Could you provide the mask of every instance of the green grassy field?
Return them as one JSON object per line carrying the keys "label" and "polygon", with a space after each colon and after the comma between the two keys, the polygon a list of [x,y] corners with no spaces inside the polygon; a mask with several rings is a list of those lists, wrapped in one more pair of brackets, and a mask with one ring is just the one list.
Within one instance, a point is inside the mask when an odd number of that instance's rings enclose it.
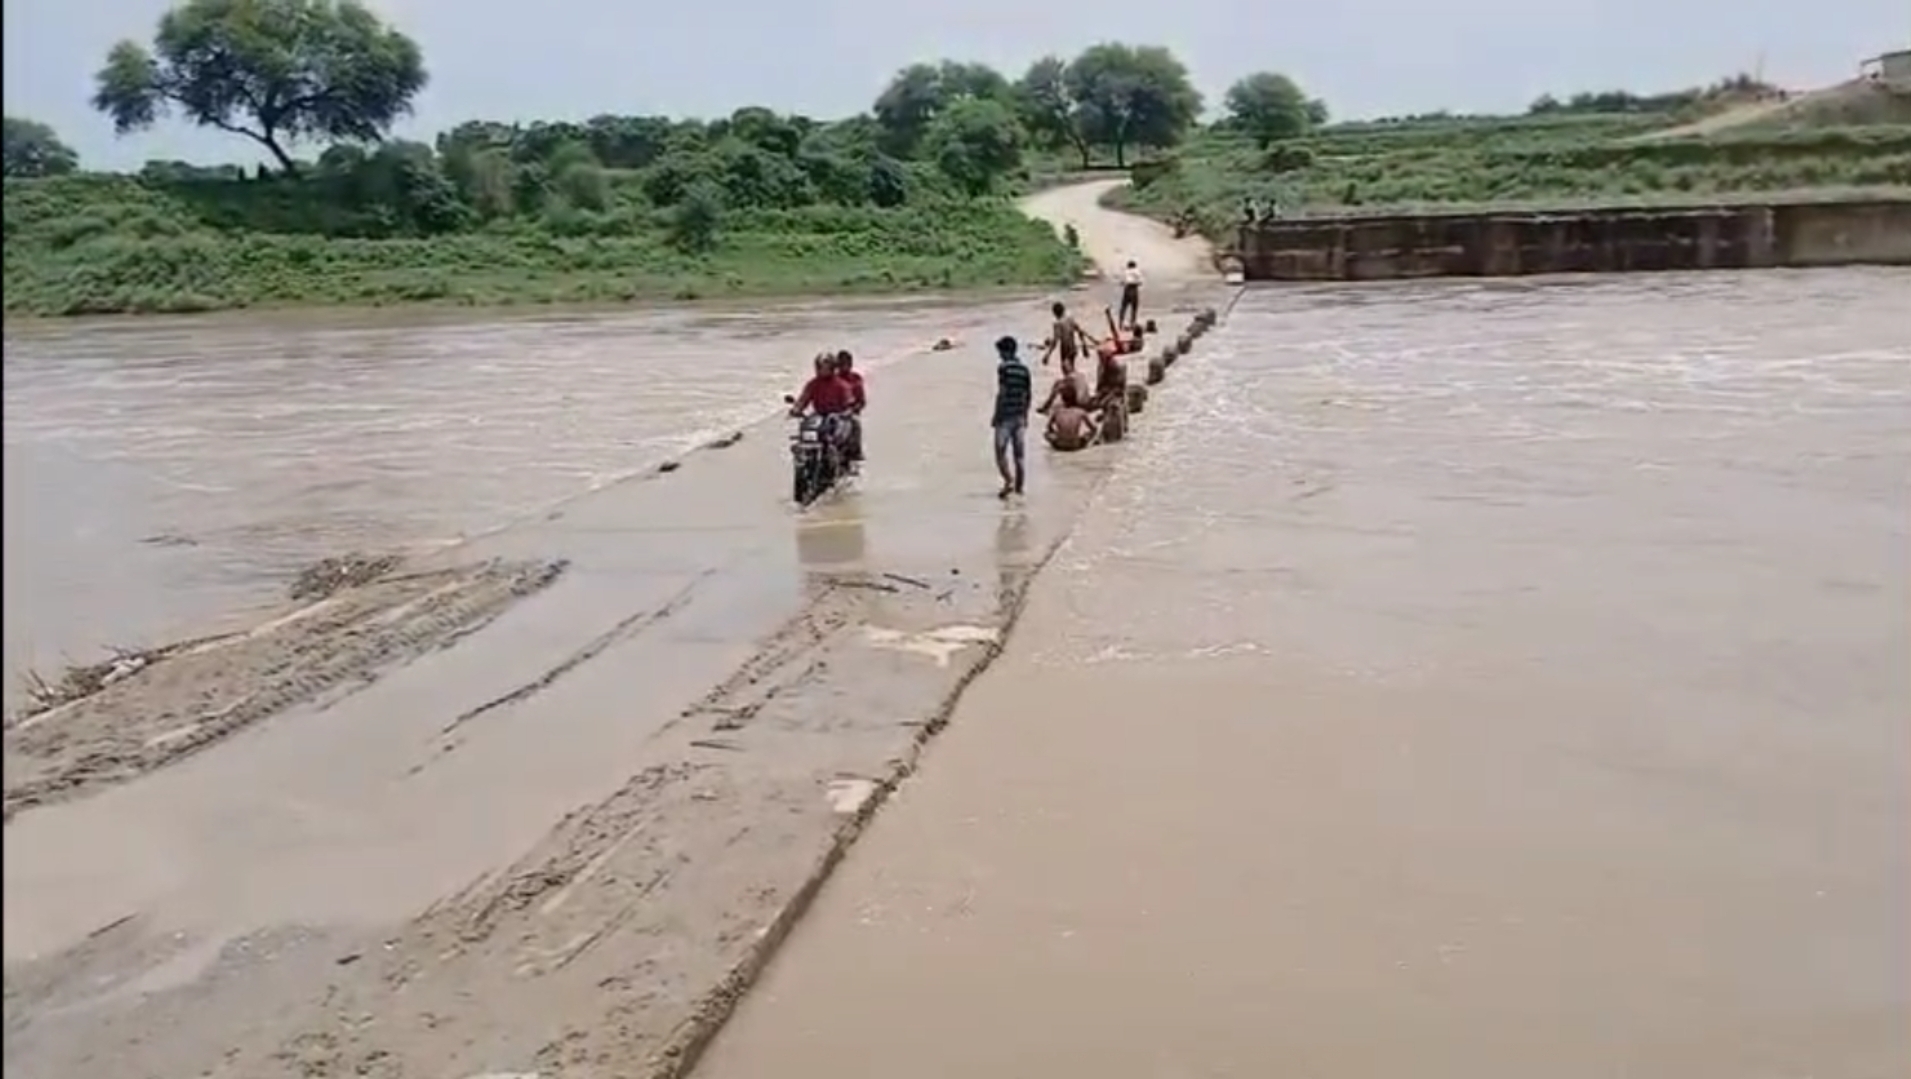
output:
{"label": "green grassy field", "polygon": [[1728,131],[1705,137],[1641,139],[1670,118],[1628,113],[1337,125],[1263,150],[1243,138],[1212,129],[1198,134],[1171,158],[1138,172],[1134,187],[1115,193],[1115,204],[1166,220],[1184,219],[1209,236],[1225,240],[1242,217],[1244,203],[1277,204],[1288,214],[1331,214],[1691,203],[1793,195],[1911,194],[1911,124],[1882,124],[1832,128]]}
{"label": "green grassy field", "polygon": [[303,197],[288,181],[146,181],[124,176],[77,176],[5,183],[5,310],[10,315],[184,312],[302,304],[378,305],[399,303],[498,304],[591,302],[837,292],[891,292],[1060,283],[1074,278],[1080,262],[1046,227],[1025,220],[1004,200],[931,199],[895,208],[828,206],[732,212],[707,250],[690,252],[671,240],[669,220],[612,190],[609,210],[508,218],[436,235],[375,238],[331,235],[292,218],[324,203]]}
{"label": "green grassy field", "polygon": [[[5,312],[10,316],[183,312],[298,305],[583,303],[1064,285],[1077,277],[1082,260],[1045,226],[1022,219],[1007,196],[1084,176],[1079,156],[1030,149],[992,183],[964,186],[962,170],[926,151],[890,155],[881,126],[867,116],[826,124],[750,108],[717,122],[602,116],[586,123],[464,124],[425,144],[335,145],[291,175],[153,162],[139,175],[79,174],[5,181]],[[1248,203],[1297,215],[1680,204],[1803,196],[1911,195],[1911,128],[1899,98],[1855,84],[1772,108],[1684,95],[1679,105],[1606,114],[1581,107],[1502,117],[1432,116],[1330,125],[1262,148],[1224,123],[1194,130],[1175,151],[1142,162],[1114,204],[1230,241]]]}

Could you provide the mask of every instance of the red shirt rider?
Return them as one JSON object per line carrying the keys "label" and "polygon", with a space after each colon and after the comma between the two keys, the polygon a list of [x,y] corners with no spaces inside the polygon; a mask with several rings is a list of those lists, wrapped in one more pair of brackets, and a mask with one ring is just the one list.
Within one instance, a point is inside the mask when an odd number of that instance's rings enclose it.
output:
{"label": "red shirt rider", "polygon": [[831,368],[817,373],[806,383],[792,408],[793,414],[801,415],[806,408],[812,408],[820,415],[842,414],[850,411],[854,401],[853,395],[856,391]]}
{"label": "red shirt rider", "polygon": [[851,395],[851,412],[860,413],[866,408],[866,396],[863,377],[860,373],[854,370],[852,356],[846,349],[836,354],[836,372],[849,388]]}

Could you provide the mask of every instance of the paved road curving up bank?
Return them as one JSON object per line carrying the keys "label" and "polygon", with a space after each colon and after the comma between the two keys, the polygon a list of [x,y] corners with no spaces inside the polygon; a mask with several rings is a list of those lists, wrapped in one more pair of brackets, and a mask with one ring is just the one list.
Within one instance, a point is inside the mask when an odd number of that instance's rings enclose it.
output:
{"label": "paved road curving up bank", "polygon": [[1050,223],[1059,231],[1070,224],[1076,228],[1082,251],[1104,275],[1112,277],[1132,258],[1151,281],[1161,283],[1185,283],[1215,276],[1210,246],[1201,237],[1176,238],[1167,226],[1148,218],[1117,212],[1101,205],[1101,198],[1129,183],[1124,179],[1107,179],[1056,188],[1025,197],[1019,207],[1027,215]]}

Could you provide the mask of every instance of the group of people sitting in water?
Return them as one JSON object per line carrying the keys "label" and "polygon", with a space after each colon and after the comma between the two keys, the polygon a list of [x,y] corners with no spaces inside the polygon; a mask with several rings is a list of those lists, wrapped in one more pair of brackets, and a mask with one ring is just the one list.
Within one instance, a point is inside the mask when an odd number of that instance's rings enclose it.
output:
{"label": "group of people sitting in water", "polygon": [[[1059,301],[1051,305],[1052,327],[1040,358],[1045,367],[1053,357],[1059,361],[1059,373],[1036,412],[1046,417],[1045,441],[1057,451],[1076,451],[1120,434],[1104,430],[1104,422],[1118,422],[1126,416],[1127,379],[1121,353],[1137,351],[1143,329],[1139,319],[1140,272],[1131,260],[1123,273],[1120,320],[1111,318],[1107,339],[1088,332]],[[810,411],[822,416],[841,416],[846,423],[843,434],[846,460],[854,470],[863,459],[860,416],[867,404],[864,383],[848,350],[820,353],[814,358],[814,373],[792,402],[790,416],[799,417]],[[1020,399],[1004,402],[1000,386],[996,405],[997,455],[1004,472],[1004,495],[1020,490],[1020,423],[1004,411],[1027,417],[1029,401],[1027,368],[1022,368],[1018,389],[1007,396]],[[996,344],[1003,362],[1020,367],[1015,340],[1007,336]],[[1096,366],[1093,388],[1080,365],[1092,353]],[[1003,439],[1004,426],[1014,428],[1009,439]]]}
{"label": "group of people sitting in water", "polygon": [[[1055,450],[1070,451],[1084,448],[1101,439],[1100,416],[1112,406],[1119,405],[1125,409],[1126,370],[1118,355],[1124,350],[1119,340],[1098,338],[1086,331],[1059,301],[1052,305],[1053,325],[1040,360],[1045,367],[1053,356],[1059,360],[1060,371],[1037,412],[1047,417],[1045,438]],[[1096,358],[1096,375],[1093,390],[1079,368],[1081,360],[1091,352]]]}
{"label": "group of people sitting in water", "polygon": [[[1042,365],[1059,356],[1060,372],[1041,405],[1033,411],[1047,416],[1046,441],[1057,451],[1076,451],[1100,441],[1122,437],[1113,425],[1125,423],[1128,407],[1126,373],[1120,354],[1140,350],[1143,328],[1138,322],[1138,284],[1125,284],[1123,300],[1124,324],[1110,317],[1110,337],[1101,340],[1085,330],[1059,301],[1051,306],[1052,330],[1041,355]],[[994,431],[996,467],[1004,484],[997,496],[1004,499],[1023,493],[1025,481],[1025,433],[1033,401],[1032,373],[1019,357],[1019,342],[1011,335],[997,340],[997,389],[991,423]],[[1078,367],[1091,349],[1097,360],[1097,378],[1092,392]]]}

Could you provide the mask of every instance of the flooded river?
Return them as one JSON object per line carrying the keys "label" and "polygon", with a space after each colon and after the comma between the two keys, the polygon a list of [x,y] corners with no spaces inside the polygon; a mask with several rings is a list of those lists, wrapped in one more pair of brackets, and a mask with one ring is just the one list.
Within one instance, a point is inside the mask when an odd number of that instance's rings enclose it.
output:
{"label": "flooded river", "polygon": [[[1260,954],[1287,959],[1207,986],[1263,984],[1286,1051],[1224,1039],[1247,1075],[1312,1060],[1327,1074],[1464,1075],[1499,1074],[1884,1077],[1911,1061],[1911,582],[1911,272],[1855,271],[1421,286],[1248,297],[1184,391],[1211,404],[1166,412],[1160,436],[1082,526],[1060,571],[1074,617],[1036,646],[1038,664],[1059,671],[1145,670],[1279,730],[1262,745],[1285,763],[1246,770],[1284,791],[1198,834],[1219,845],[1258,833],[1291,857],[1251,859],[1241,869],[1282,912],[1263,916]],[[1152,908],[1230,921],[1209,892]],[[1361,1011],[1385,1036],[1353,1049],[1346,1016]],[[1187,1031],[1207,1026],[1200,991],[1187,994]]]}
{"label": "flooded river", "polygon": [[1097,632],[1054,647],[1077,659],[1259,652],[1396,678],[1432,663],[1556,663],[1598,678],[1650,682],[1664,717],[1729,728],[1744,708],[1832,726],[1911,719],[1911,328],[1900,315],[1911,274],[1881,271],[1583,279],[1549,284],[1465,283],[1248,294],[1194,374],[1196,404],[1166,410],[1114,489],[1107,533],[1082,532],[1074,561],[1085,569],[1113,561],[1135,584],[1083,621]]}
{"label": "flooded river", "polygon": [[[874,372],[944,336],[964,337],[1031,322],[1032,302],[986,305],[872,304],[843,308],[776,308],[764,314],[657,312],[524,317],[478,322],[443,316],[281,316],[52,324],[7,335],[5,364],[5,661],[9,672],[197,631],[210,619],[281,596],[292,575],[312,560],[349,551],[426,548],[495,530],[556,503],[640,474],[666,458],[773,413],[821,347],[850,346]],[[783,477],[765,476],[766,499],[783,491]]]}
{"label": "flooded river", "polygon": [[[1907,771],[1911,747],[1911,337],[1901,313],[1911,274],[1859,270],[1252,290],[1156,398],[1115,468],[1042,581],[1001,671],[980,683],[1128,733],[1017,756],[1013,735],[966,786],[992,800],[960,819],[1003,822],[1003,847],[972,855],[994,874],[931,934],[904,912],[885,936],[873,901],[811,919],[712,1062],[717,1073],[838,1074],[846,1046],[938,1062],[920,1075],[1008,1073],[1012,1048],[1067,1074],[1133,1075],[1226,1058],[1203,1074],[1272,1074],[1297,1061],[1327,1074],[1490,1074],[1476,1065],[1517,1060],[1554,1075],[1886,1075],[1903,1060],[1902,1018],[1911,1001]],[[75,324],[8,337],[5,364],[7,661],[147,639],[276,592],[299,564],[340,550],[435,544],[501,527],[768,413],[815,347],[847,342],[877,369],[945,334],[981,341],[1005,325],[1040,326],[1030,303],[747,318],[683,313],[346,326],[324,320]],[[911,857],[960,861],[988,829],[911,839],[909,815],[964,772],[961,722],[929,761],[921,792],[884,817],[832,894],[904,887]],[[1129,941],[1072,967],[1027,941],[1066,910],[1070,930]],[[1123,781],[1153,796],[1110,798],[1135,818],[1096,825],[1054,810],[1085,790]],[[896,403],[924,423],[977,423],[921,400]],[[1017,992],[951,995],[999,977],[1015,955]],[[1000,898],[1033,880],[1045,893],[1018,905]],[[1181,748],[1177,723],[1216,723]],[[762,476],[767,507],[784,477]]]}
{"label": "flooded river", "polygon": [[868,1058],[908,1059],[911,1075],[1487,1076],[1880,1079],[1911,1066],[1911,513],[1911,331],[1902,317],[1903,270],[1252,290],[1151,404],[1116,473],[1037,586],[1009,653],[973,690],[921,777],[859,847],[705,1062],[708,1078],[843,1075]]}

